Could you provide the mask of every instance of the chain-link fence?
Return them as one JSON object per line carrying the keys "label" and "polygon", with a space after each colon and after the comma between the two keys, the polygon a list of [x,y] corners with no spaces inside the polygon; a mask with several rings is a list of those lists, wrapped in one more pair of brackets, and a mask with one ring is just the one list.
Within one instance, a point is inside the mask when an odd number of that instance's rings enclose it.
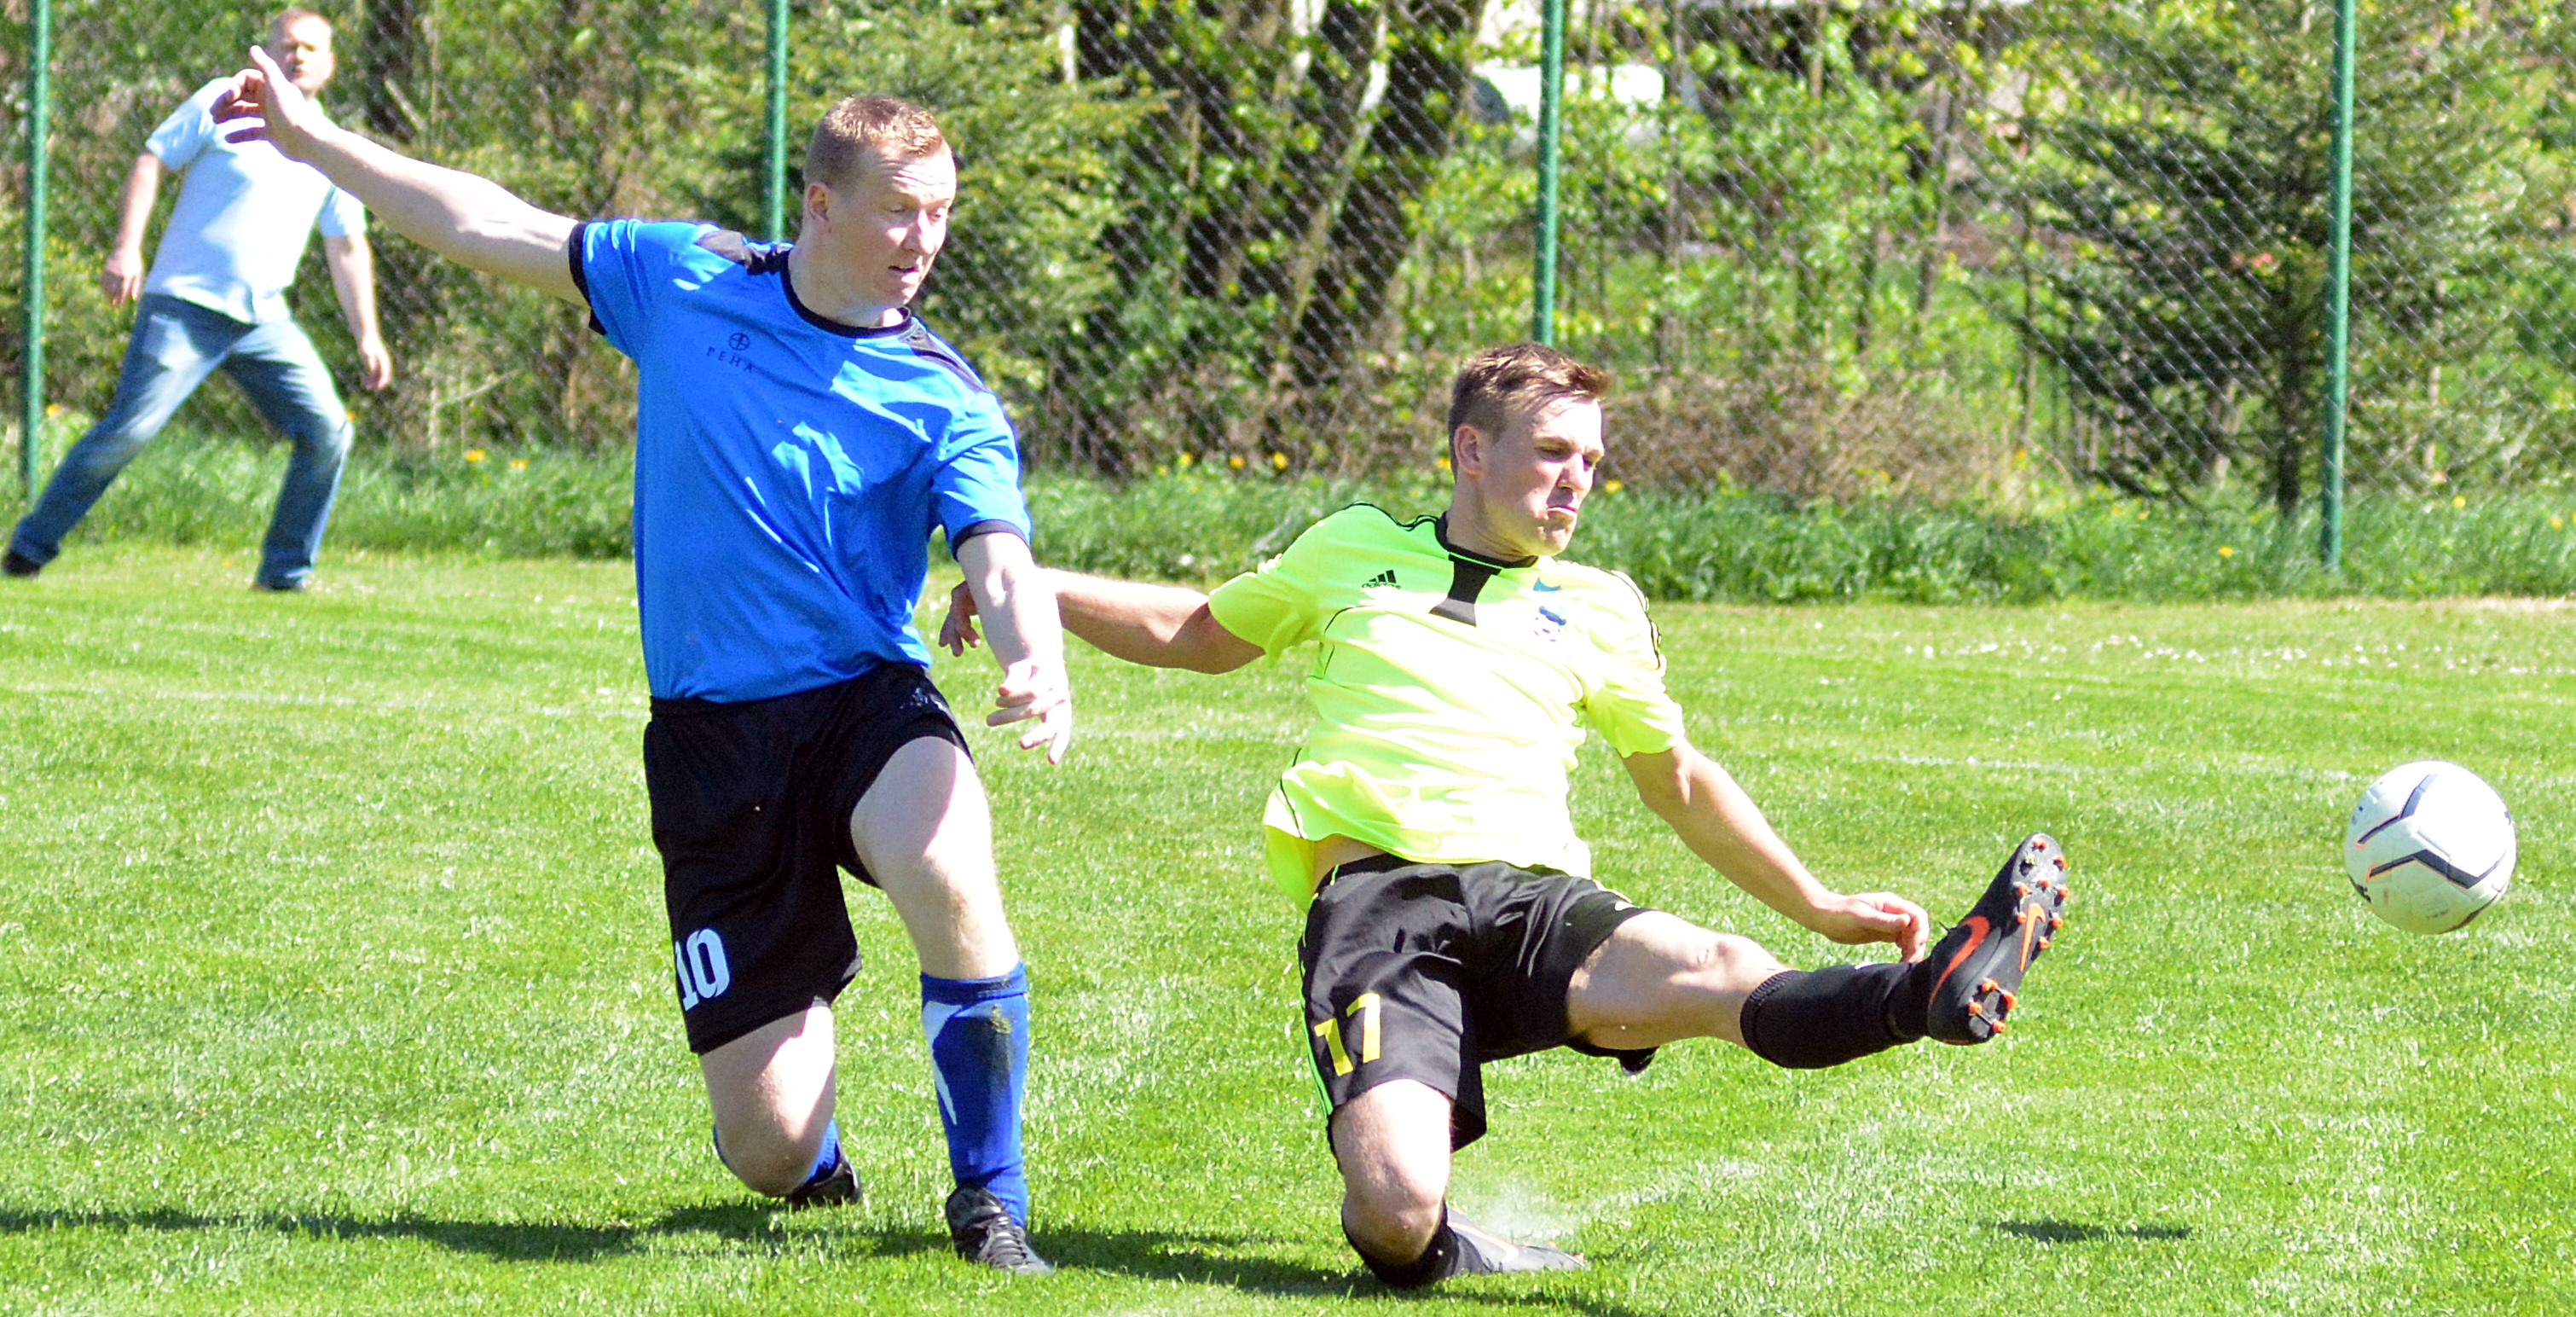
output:
{"label": "chain-link fence", "polygon": [[[2333,5],[2312,0],[1866,0],[1570,0],[1558,292],[1560,343],[1620,372],[1613,463],[1628,482],[1733,482],[1814,497],[1978,495],[2048,468],[2144,495],[2191,497],[2228,482],[2289,502],[2314,486],[2324,393]],[[1445,377],[1464,351],[1529,333],[1538,0],[889,0],[794,7],[789,119],[796,135],[838,94],[885,89],[936,107],[960,147],[965,195],[923,308],[1010,400],[1035,463],[1121,474],[1192,460],[1290,472],[1420,465],[1438,451]],[[2362,0],[2354,231],[2352,471],[2380,488],[2556,480],[2576,451],[2576,97],[2564,0]],[[363,0],[336,11],[343,71],[325,99],[342,121],[573,214],[694,216],[758,230],[765,33],[757,9],[705,0]],[[408,451],[625,441],[632,416],[627,368],[567,310],[440,262],[378,231],[381,301],[401,380],[359,404],[362,442]],[[125,171],[153,124],[203,81],[235,68],[269,10],[194,0],[90,0],[58,7],[49,391],[74,413],[104,407],[126,323],[96,289]],[[349,348],[317,259],[297,288],[303,321],[343,363]],[[226,389],[206,389],[200,419],[247,431],[256,423]],[[24,41],[9,40],[0,76],[22,87]]]}

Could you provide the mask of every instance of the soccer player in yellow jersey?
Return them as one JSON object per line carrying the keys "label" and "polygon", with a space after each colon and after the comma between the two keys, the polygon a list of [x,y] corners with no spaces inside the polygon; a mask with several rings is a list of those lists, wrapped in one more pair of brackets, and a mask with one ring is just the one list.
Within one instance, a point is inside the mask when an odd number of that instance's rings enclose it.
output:
{"label": "soccer player in yellow jersey", "polygon": [[[1484,1133],[1480,1062],[1562,1046],[1643,1068],[1661,1043],[1719,1037],[1785,1067],[1829,1066],[1925,1037],[1972,1044],[2001,1031],[2026,969],[2064,919],[2064,856],[2044,834],[2024,840],[1975,908],[1932,951],[1926,911],[1894,893],[1839,894],[1813,877],[1727,773],[1688,743],[1641,596],[1624,577],[1562,561],[1603,456],[1604,371],[1527,343],[1476,354],[1456,378],[1448,421],[1455,486],[1446,515],[1401,522],[1366,504],[1326,517],[1270,562],[1203,595],[1188,589],[1049,572],[1067,630],[1135,663],[1221,673],[1312,640],[1317,647],[1305,685],[1317,718],[1265,810],[1271,872],[1309,911],[1300,947],[1309,1043],[1332,1110],[1328,1134],[1346,1185],[1341,1222],[1364,1263],[1388,1284],[1409,1288],[1461,1273],[1581,1266],[1572,1254],[1500,1239],[1446,1210],[1451,1154]],[[1803,926],[1841,943],[1894,943],[1900,961],[1792,971],[1752,941],[1639,907],[1596,883],[1568,812],[1569,778],[1586,722],[1616,749],[1645,801],[1720,874]],[[942,639],[958,650],[975,641],[971,599],[955,595]]]}

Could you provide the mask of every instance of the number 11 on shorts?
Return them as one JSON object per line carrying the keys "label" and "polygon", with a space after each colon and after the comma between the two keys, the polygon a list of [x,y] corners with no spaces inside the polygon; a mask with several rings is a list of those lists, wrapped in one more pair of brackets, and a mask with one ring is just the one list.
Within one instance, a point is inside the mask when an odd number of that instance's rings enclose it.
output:
{"label": "number 11 on shorts", "polygon": [[[1363,994],[1354,1000],[1344,1013],[1344,1018],[1356,1018],[1359,1022],[1359,1065],[1375,1061],[1380,1053],[1380,996],[1372,992]],[[1339,1019],[1329,1017],[1312,1025],[1312,1033],[1325,1042],[1336,1076],[1350,1075],[1356,1064],[1344,1046]]]}

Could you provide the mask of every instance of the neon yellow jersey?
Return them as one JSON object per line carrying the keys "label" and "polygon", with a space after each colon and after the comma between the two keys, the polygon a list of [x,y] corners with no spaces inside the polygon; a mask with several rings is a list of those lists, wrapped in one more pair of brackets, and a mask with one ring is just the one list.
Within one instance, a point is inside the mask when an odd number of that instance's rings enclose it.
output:
{"label": "neon yellow jersey", "polygon": [[1417,861],[1537,864],[1588,877],[1589,853],[1570,823],[1569,778],[1588,721],[1621,756],[1667,750],[1683,738],[1683,715],[1665,691],[1662,660],[1641,594],[1625,577],[1552,559],[1503,564],[1446,546],[1435,518],[1401,522],[1365,503],[1326,517],[1265,566],[1219,585],[1208,602],[1224,629],[1274,655],[1309,639],[1319,643],[1305,686],[1318,716],[1299,753],[1269,799],[1265,814],[1271,874],[1295,898],[1311,896],[1314,842],[1338,834]]}

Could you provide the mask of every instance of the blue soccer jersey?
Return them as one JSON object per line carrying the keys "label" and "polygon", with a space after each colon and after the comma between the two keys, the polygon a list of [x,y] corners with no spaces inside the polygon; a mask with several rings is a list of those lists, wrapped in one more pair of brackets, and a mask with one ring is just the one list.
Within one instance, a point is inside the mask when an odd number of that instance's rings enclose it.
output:
{"label": "blue soccer jersey", "polygon": [[1013,433],[998,401],[956,352],[909,315],[892,328],[858,330],[823,319],[797,301],[787,276],[787,250],[702,224],[619,220],[581,224],[571,242],[571,266],[600,332],[640,368],[633,534],[647,681],[655,697],[740,701],[789,694],[853,677],[886,662],[930,662],[910,622],[925,583],[929,535],[942,527],[952,546],[988,529],[1030,535]]}

